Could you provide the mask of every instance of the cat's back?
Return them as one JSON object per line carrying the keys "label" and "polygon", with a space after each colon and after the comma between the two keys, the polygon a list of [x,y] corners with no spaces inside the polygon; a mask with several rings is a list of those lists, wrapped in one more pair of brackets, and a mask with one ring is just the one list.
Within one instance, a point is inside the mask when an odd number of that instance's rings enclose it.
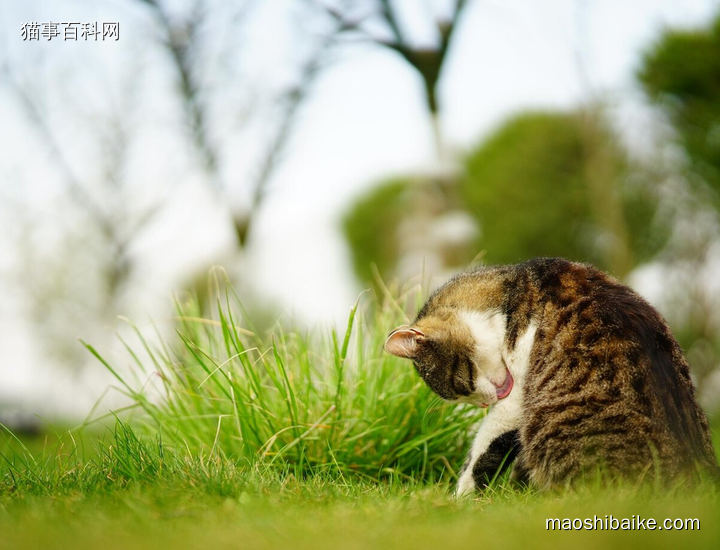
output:
{"label": "cat's back", "polygon": [[539,259],[517,266],[514,278],[524,281],[525,295],[535,303],[534,311],[538,329],[525,384],[526,421],[521,431],[527,461],[540,485],[547,485],[604,467],[616,473],[635,475],[656,465],[669,475],[693,468],[695,463],[715,464],[706,418],[696,403],[688,366],[677,343],[660,314],[634,291],[591,266],[558,259]]}

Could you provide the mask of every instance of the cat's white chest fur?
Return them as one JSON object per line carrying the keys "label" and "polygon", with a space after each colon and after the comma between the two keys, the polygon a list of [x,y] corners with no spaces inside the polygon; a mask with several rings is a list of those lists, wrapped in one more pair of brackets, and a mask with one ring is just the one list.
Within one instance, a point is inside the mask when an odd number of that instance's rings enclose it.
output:
{"label": "cat's white chest fur", "polygon": [[478,459],[487,451],[491,443],[502,434],[519,428],[522,422],[523,410],[523,392],[525,376],[528,369],[530,357],[534,343],[537,324],[532,321],[517,340],[513,349],[509,350],[505,348],[505,318],[498,312],[483,314],[469,313],[463,315],[463,319],[468,325],[474,337],[489,361],[498,361],[493,365],[487,364],[489,376],[498,376],[492,373],[500,369],[504,372],[506,366],[514,380],[514,386],[509,395],[492,406],[480,425],[473,442],[467,466],[460,476],[455,494],[459,496],[471,493],[475,490],[475,482],[473,476],[473,468]]}
{"label": "cat's white chest fur", "polygon": [[505,316],[498,310],[493,309],[481,312],[473,311],[461,311],[458,316],[467,326],[472,336],[474,343],[473,361],[477,369],[475,385],[480,402],[491,404],[496,400],[491,399],[495,392],[495,388],[504,382],[506,375],[506,367],[503,356],[504,341],[506,330],[506,323]]}

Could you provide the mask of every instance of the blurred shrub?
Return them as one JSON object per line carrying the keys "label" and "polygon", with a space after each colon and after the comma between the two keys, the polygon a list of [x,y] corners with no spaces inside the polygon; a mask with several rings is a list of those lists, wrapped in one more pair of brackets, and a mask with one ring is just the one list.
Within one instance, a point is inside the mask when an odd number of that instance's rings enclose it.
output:
{"label": "blurred shrub", "polygon": [[585,180],[583,138],[575,115],[560,113],[529,113],[515,117],[504,125],[482,146],[468,157],[466,172],[460,183],[460,190],[468,207],[481,224],[482,232],[478,245],[486,248],[488,261],[492,263],[510,263],[538,255],[583,258],[596,262],[602,257],[592,245],[592,216],[588,186]]}
{"label": "blurred shrub", "polygon": [[675,128],[677,140],[687,154],[692,169],[701,179],[695,182],[707,186],[713,191],[715,207],[720,207],[720,15],[709,28],[698,30],[667,30],[661,37],[645,54],[638,73],[638,79],[650,99],[662,108]]}
{"label": "blurred shrub", "polygon": [[669,231],[656,216],[658,197],[639,166],[633,165],[623,147],[596,110],[580,110],[572,112],[537,112],[520,114],[506,123],[467,159],[465,176],[460,180],[460,191],[468,208],[481,224],[482,232],[477,245],[486,249],[486,259],[493,263],[515,262],[534,256],[563,256],[590,262],[623,276],[637,263],[649,259],[664,243]]}
{"label": "blurred shrub", "polygon": [[350,248],[353,267],[358,277],[364,281],[372,280],[372,264],[376,265],[382,273],[395,264],[401,250],[397,237],[397,226],[408,202],[408,180],[397,179],[388,181],[372,189],[355,203],[343,219],[343,231]]}

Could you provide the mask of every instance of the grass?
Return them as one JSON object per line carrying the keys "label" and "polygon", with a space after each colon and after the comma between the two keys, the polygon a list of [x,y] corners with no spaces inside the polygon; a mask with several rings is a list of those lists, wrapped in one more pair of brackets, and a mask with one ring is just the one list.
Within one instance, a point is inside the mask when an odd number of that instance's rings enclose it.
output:
{"label": "grass", "polygon": [[[472,545],[575,547],[633,546],[716,548],[720,542],[720,493],[709,483],[693,489],[676,488],[660,492],[644,488],[595,486],[564,493],[540,493],[514,486],[504,477],[476,499],[454,500],[449,494],[458,466],[462,463],[472,425],[482,418],[479,410],[442,403],[428,391],[407,363],[382,353],[383,336],[417,306],[419,293],[409,291],[397,300],[371,301],[352,309],[344,332],[304,333],[278,327],[263,336],[253,329],[232,293],[224,294],[206,317],[190,299],[178,304],[178,334],[167,343],[151,344],[140,331],[126,349],[134,367],[121,369],[88,344],[88,349],[116,376],[119,390],[128,396],[130,405],[101,422],[89,422],[79,428],[35,440],[23,440],[0,427],[0,548],[59,547],[153,548],[161,545],[266,548],[359,548],[392,546],[400,548]],[[700,531],[630,532],[546,532],[546,517],[605,517],[605,513],[618,517],[699,518]]]}
{"label": "grass", "polygon": [[[262,337],[239,323],[241,306],[230,291],[214,304],[213,319],[201,317],[198,306],[190,300],[178,305],[178,335],[173,345],[150,346],[142,333],[136,331],[138,349],[126,345],[135,369],[124,376],[89,344],[88,349],[115,375],[123,392],[132,400],[136,413],[126,418],[136,432],[156,438],[162,454],[166,451],[204,460],[218,458],[248,470],[260,468],[302,478],[318,475],[365,477],[374,480],[396,477],[433,482],[454,475],[452,464],[461,463],[467,444],[467,433],[482,413],[476,409],[457,407],[443,402],[428,390],[408,363],[382,352],[385,334],[402,319],[396,301],[379,308],[353,306],[343,335],[333,331],[323,337],[316,334],[285,330],[279,327]],[[122,445],[137,445],[129,434]],[[123,455],[137,455],[140,449],[132,449]]]}
{"label": "grass", "polygon": [[[290,547],[299,549],[350,548],[409,548],[468,547],[496,544],[506,548],[575,548],[580,544],[589,548],[636,548],[646,546],[656,548],[716,548],[720,535],[717,494],[686,493],[682,491],[661,495],[630,490],[613,491],[596,489],[565,494],[537,494],[500,486],[479,499],[456,501],[449,497],[444,487],[423,484],[377,483],[359,481],[343,486],[320,480],[286,480],[239,486],[232,495],[224,496],[181,483],[134,484],[107,492],[67,494],[59,498],[31,496],[0,499],[0,547],[65,548],[71,543],[76,548],[97,548],[218,547],[265,548]],[[545,529],[546,517],[585,518],[607,514],[628,518],[635,514],[656,518],[699,518],[700,531],[614,531],[550,532]]]}

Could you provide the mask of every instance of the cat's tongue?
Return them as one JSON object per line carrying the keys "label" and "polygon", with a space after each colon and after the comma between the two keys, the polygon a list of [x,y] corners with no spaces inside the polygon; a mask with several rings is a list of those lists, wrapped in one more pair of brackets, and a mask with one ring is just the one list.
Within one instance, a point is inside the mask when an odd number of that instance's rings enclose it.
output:
{"label": "cat's tongue", "polygon": [[514,381],[510,372],[506,367],[506,376],[504,381],[501,386],[496,386],[496,393],[498,400],[502,399],[508,396],[513,388]]}

